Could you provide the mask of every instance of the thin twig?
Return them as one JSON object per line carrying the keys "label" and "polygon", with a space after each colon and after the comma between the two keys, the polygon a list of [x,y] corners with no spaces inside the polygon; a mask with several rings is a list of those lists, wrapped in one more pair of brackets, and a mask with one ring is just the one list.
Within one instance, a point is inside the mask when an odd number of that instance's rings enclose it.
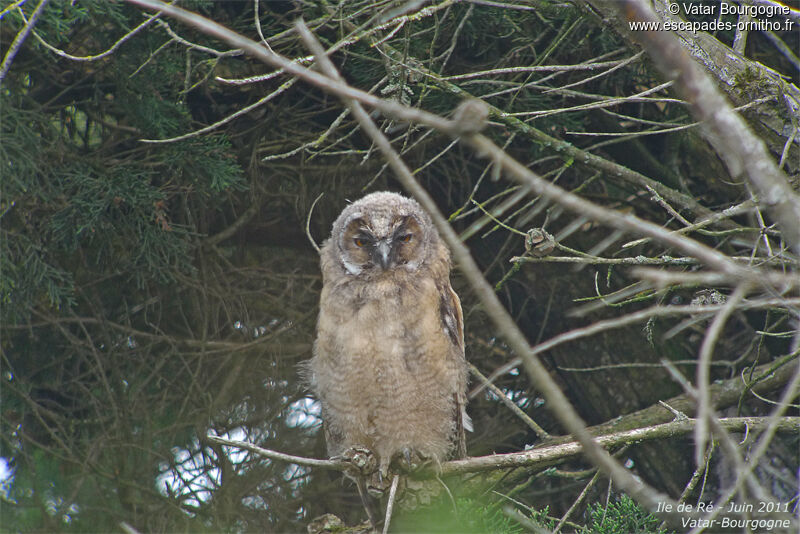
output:
{"label": "thin twig", "polygon": [[[49,0],[41,0],[35,9],[29,20],[25,21],[25,26],[18,32],[6,53],[0,66],[0,85],[2,83],[11,66],[14,58],[19,50],[41,15]],[[18,10],[22,13],[24,21],[24,14],[20,6]]]}
{"label": "thin twig", "polygon": [[[757,204],[751,199],[726,209],[718,213],[713,214],[691,225],[675,231],[676,234],[685,234],[692,231],[701,229],[711,224],[751,210]],[[623,249],[643,244],[651,240],[649,238],[642,238],[621,245]]]}
{"label": "thin twig", "polygon": [[140,139],[140,142],[154,144],[175,142],[198,136],[216,129],[228,123],[237,118],[246,114],[263,105],[286,91],[296,83],[297,79],[293,78],[285,82],[272,92],[261,98],[257,101],[236,111],[214,123],[194,131],[178,136],[162,139]]}
{"label": "thin twig", "polygon": [[[698,305],[668,306],[659,305],[611,319],[596,321],[585,327],[577,328],[553,337],[530,348],[529,351],[531,355],[537,355],[545,352],[561,344],[617,328],[621,328],[633,324],[655,317],[689,314],[702,314],[719,312],[724,305]],[[740,310],[779,306],[800,306],[800,299],[788,299],[777,298],[775,299],[757,300],[741,303],[738,308]],[[520,365],[522,361],[521,357],[516,357],[495,370],[487,379],[490,383]],[[483,388],[483,385],[470,392],[470,398],[474,398]]]}
{"label": "thin twig", "polygon": [[697,468],[702,465],[708,438],[708,429],[713,408],[709,389],[710,373],[710,364],[714,347],[728,319],[734,312],[739,304],[746,295],[750,288],[749,284],[743,283],[736,289],[722,308],[714,317],[705,334],[700,350],[697,372],[697,388],[699,396],[698,403],[698,424],[695,430],[695,460]]}
{"label": "thin twig", "polygon": [[601,472],[597,471],[592,478],[585,486],[581,492],[569,508],[563,515],[554,529],[553,528],[552,534],[558,534],[571,514],[583,500],[589,491],[599,478]]}
{"label": "thin twig", "polygon": [[[657,287],[664,287],[676,284],[691,286],[736,286],[738,282],[725,273],[715,272],[680,272],[642,267],[635,267],[630,271],[634,276],[651,282]],[[761,281],[776,290],[778,294],[782,294],[800,286],[800,275],[790,272],[785,274],[773,271],[758,270],[763,277]]]}
{"label": "thin twig", "polygon": [[[673,257],[665,255],[660,257],[646,257],[641,255],[634,257],[608,258],[583,256],[579,257],[565,256],[545,256],[541,257],[527,256],[515,256],[509,259],[509,263],[569,263],[599,265],[695,265],[700,263],[698,259],[690,257]],[[763,264],[770,261],[787,261],[774,257],[732,257],[731,260],[746,264],[756,260]],[[790,260],[791,264],[798,262]]]}
{"label": "thin twig", "polygon": [[[36,31],[32,32],[34,36],[42,46],[59,56],[73,61],[86,62],[96,61],[104,58],[115,52],[122,44],[154,22],[163,22],[158,20],[162,13],[156,13],[146,18],[146,20],[130,31],[126,33],[115,42],[111,47],[100,53],[86,56],[75,56],[64,51],[48,43]],[[21,14],[24,20],[24,14],[20,9]]]}
{"label": "thin twig", "polygon": [[212,48],[194,43],[182,37],[172,30],[168,23],[162,20],[158,20],[157,24],[165,30],[166,32],[173,40],[182,44],[189,49],[193,50],[214,56],[217,58],[232,57],[243,55],[243,51],[239,49],[230,50],[222,52]]}
{"label": "thin twig", "polygon": [[[627,59],[616,62],[617,64],[603,72],[597,74],[589,77],[560,87],[560,89],[568,89],[580,85],[582,85],[608,75],[619,69],[624,67],[633,62],[641,58],[644,52],[640,51]],[[554,89],[544,90],[542,94],[547,94],[554,91]],[[541,83],[540,79],[539,83]]]}
{"label": "thin twig", "polygon": [[[510,113],[506,115],[516,117],[542,118],[568,112],[583,111],[595,109],[603,109],[633,102],[662,102],[666,101],[673,102],[677,102],[673,99],[653,99],[645,98],[647,95],[667,89],[672,85],[672,82],[666,82],[657,86],[629,96],[607,98],[597,102],[543,111],[529,111]],[[556,92],[562,92],[558,89],[552,89]]]}
{"label": "thin twig", "polygon": [[398,486],[400,474],[394,474],[391,485],[384,519],[383,534],[388,534],[389,529]]}
{"label": "thin twig", "polygon": [[210,247],[214,246],[236,234],[238,231],[258,213],[261,207],[261,200],[254,198],[250,206],[230,225],[221,231],[213,235],[206,238],[202,243],[203,246]]}
{"label": "thin twig", "polygon": [[514,74],[538,72],[558,72],[588,70],[595,70],[599,68],[612,67],[618,67],[638,57],[638,55],[625,60],[621,60],[593,63],[585,63],[574,65],[545,65],[510,67],[480,71],[476,71],[465,74],[442,77],[441,80],[448,81],[464,80],[502,74]]}
{"label": "thin twig", "polygon": [[317,253],[320,253],[320,248],[315,241],[312,236],[310,232],[310,222],[313,211],[317,203],[325,193],[320,193],[315,199],[309,209],[308,215],[306,220],[305,231],[308,238]]}
{"label": "thin twig", "polygon": [[205,439],[215,443],[247,450],[255,453],[265,458],[282,461],[298,465],[323,469],[343,471],[351,465],[347,461],[316,459],[291,455],[268,449],[263,448],[247,442],[231,440],[212,435],[208,435]]}
{"label": "thin twig", "polygon": [[[442,474],[448,476],[507,468],[522,467],[535,467],[539,469],[559,463],[565,459],[585,452],[578,441],[571,441],[555,445],[544,445],[520,452],[490,455],[446,462],[441,464]],[[596,442],[606,449],[618,446],[692,433],[696,425],[696,419],[688,419],[684,421],[676,421],[625,431],[617,432],[595,437]],[[728,432],[741,432],[748,426],[752,429],[760,430],[767,428],[770,423],[769,417],[748,417],[744,418],[728,418],[718,419],[720,426]],[[783,417],[778,418],[779,425],[775,429],[784,433],[797,433],[800,429],[800,417]]]}
{"label": "thin twig", "polygon": [[498,397],[501,402],[505,405],[539,436],[540,439],[546,439],[550,437],[548,433],[514,403],[505,393],[492,383],[472,364],[468,363],[469,369],[481,382],[483,386],[487,387]]}

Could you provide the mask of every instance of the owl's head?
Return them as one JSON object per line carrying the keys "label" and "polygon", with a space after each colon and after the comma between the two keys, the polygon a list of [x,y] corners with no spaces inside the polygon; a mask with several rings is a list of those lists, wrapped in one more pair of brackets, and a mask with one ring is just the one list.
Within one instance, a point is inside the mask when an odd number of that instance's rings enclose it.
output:
{"label": "owl's head", "polygon": [[376,192],[368,195],[346,207],[333,224],[331,243],[336,249],[338,258],[347,273],[354,275],[385,272],[399,268],[414,271],[424,264],[439,238],[430,218],[414,200],[392,192]]}

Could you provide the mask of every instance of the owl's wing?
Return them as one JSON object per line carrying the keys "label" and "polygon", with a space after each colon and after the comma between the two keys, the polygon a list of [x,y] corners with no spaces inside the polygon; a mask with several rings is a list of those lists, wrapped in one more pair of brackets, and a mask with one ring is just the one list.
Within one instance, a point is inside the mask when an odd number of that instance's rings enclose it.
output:
{"label": "owl's wing", "polygon": [[[455,350],[450,352],[455,354],[459,361],[455,362],[460,371],[466,375],[463,326],[463,314],[459,297],[448,283],[441,293],[440,312],[445,330],[453,344]],[[456,451],[456,458],[466,458],[466,442],[465,431],[473,431],[472,421],[465,409],[466,401],[465,391],[457,391],[453,395],[455,405],[456,435],[457,444]],[[465,387],[466,376],[463,377]]]}
{"label": "owl's wing", "polygon": [[441,292],[440,307],[440,311],[442,318],[442,322],[449,337],[453,343],[459,350],[461,357],[464,358],[463,315],[459,298],[448,282],[448,284]]}

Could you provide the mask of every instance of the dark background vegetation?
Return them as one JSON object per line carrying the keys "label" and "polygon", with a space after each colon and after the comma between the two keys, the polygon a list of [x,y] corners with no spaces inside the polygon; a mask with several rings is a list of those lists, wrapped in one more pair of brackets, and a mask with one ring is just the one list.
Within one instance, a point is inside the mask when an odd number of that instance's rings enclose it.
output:
{"label": "dark background vegetation", "polygon": [[[308,231],[319,244],[346,203],[374,190],[400,189],[377,152],[336,98],[282,75],[239,85],[225,82],[268,73],[271,69],[241,54],[225,54],[225,45],[164,17],[126,40],[110,54],[94,61],[63,58],[29,35],[1,87],[0,289],[2,358],[0,455],[8,460],[0,521],[11,531],[117,531],[122,520],[142,532],[302,531],[312,518],[330,511],[351,524],[364,518],[354,487],[337,473],[312,471],[229,451],[204,439],[210,431],[300,456],[325,457],[319,422],[297,373],[297,364],[310,357],[320,285],[318,259],[304,229],[313,202]],[[289,29],[302,16],[326,47],[355,35],[331,56],[349,84],[441,114],[449,114],[463,97],[448,83],[509,113],[541,112],[632,95],[664,83],[645,56],[601,77],[559,90],[608,69],[522,72],[445,81],[417,73],[420,68],[442,77],[504,67],[566,65],[627,59],[638,51],[583,3],[532,2],[519,9],[437,2],[431,13],[372,33],[384,13],[403,3],[251,1],[185,1],[180,4],[259,41],[254,15],[273,50],[291,58],[309,54]],[[577,317],[570,311],[637,282],[626,266],[508,262],[525,252],[523,232],[542,225],[566,247],[607,257],[657,257],[671,252],[652,242],[622,250],[632,238],[527,196],[495,212],[505,226],[489,221],[475,203],[493,211],[518,192],[506,180],[496,180],[487,162],[445,136],[373,115],[458,232],[470,234],[466,243],[531,343],[648,305],[709,302],[729,289],[680,285],[638,290]],[[681,226],[644,187],[565,153],[547,135],[642,174],[716,211],[751,198],[741,177],[731,177],[695,127],[659,135],[601,136],[661,129],[691,123],[688,108],[666,89],[642,99],[544,116],[520,116],[518,125],[493,115],[488,135],[531,169],[599,204],[677,229]],[[560,346],[542,358],[587,424],[599,424],[682,393],[658,362],[673,359],[690,378],[708,320],[663,317]],[[505,496],[559,518],[594,473],[579,459],[543,472],[520,472],[460,501],[475,529],[512,528],[497,514]],[[34,29],[43,41],[76,57],[101,53],[146,19],[143,11],[118,1],[52,1]],[[734,313],[714,352],[713,379],[729,379],[795,351],[796,309],[778,308]],[[629,447],[621,458],[640,478],[677,498],[694,471],[692,441],[683,437]],[[522,450],[538,440],[495,396],[481,392],[468,405],[476,427],[467,444],[471,456]],[[770,256],[781,248],[778,232],[751,211],[693,236],[731,256]],[[468,359],[487,375],[512,358],[456,270],[452,279],[463,300]],[[784,502],[796,498],[797,436],[777,438],[758,477]],[[750,70],[732,85],[743,103],[775,94],[747,117],[758,133],[764,117],[790,118],[773,82]],[[495,383],[552,435],[564,433],[521,371],[500,376]],[[798,81],[797,65],[757,31],[748,40],[744,55],[786,76],[786,87]],[[719,411],[727,415],[765,414],[771,405],[750,394]],[[713,459],[703,494],[709,500],[732,476],[724,461]],[[16,8],[4,13],[0,34],[3,56],[24,22]],[[215,123],[279,90],[270,100],[205,133],[157,144]],[[784,170],[797,185],[796,143],[784,159]],[[592,489],[587,503],[605,500],[610,487],[604,480]],[[777,162],[786,138],[767,140]],[[700,210],[674,205],[689,221],[699,218]],[[583,505],[572,519],[582,526],[592,517]],[[797,32],[776,36],[796,45]],[[734,35],[718,34],[715,38],[730,46]],[[21,7],[28,17],[36,5],[31,0]]]}

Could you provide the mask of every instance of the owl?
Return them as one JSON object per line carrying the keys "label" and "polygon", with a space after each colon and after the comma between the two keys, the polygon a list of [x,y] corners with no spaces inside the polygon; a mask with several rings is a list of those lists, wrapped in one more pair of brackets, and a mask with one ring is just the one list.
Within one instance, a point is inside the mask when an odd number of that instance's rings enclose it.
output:
{"label": "owl", "polygon": [[386,475],[392,462],[412,457],[441,462],[455,451],[458,457],[465,457],[464,430],[473,430],[465,410],[467,377],[460,301],[449,282],[450,256],[429,217],[416,201],[391,192],[376,192],[349,205],[334,222],[331,237],[321,247],[322,288],[316,338],[308,370],[310,386],[321,403],[328,453],[334,457],[354,448],[367,448],[375,455],[380,473]]}

